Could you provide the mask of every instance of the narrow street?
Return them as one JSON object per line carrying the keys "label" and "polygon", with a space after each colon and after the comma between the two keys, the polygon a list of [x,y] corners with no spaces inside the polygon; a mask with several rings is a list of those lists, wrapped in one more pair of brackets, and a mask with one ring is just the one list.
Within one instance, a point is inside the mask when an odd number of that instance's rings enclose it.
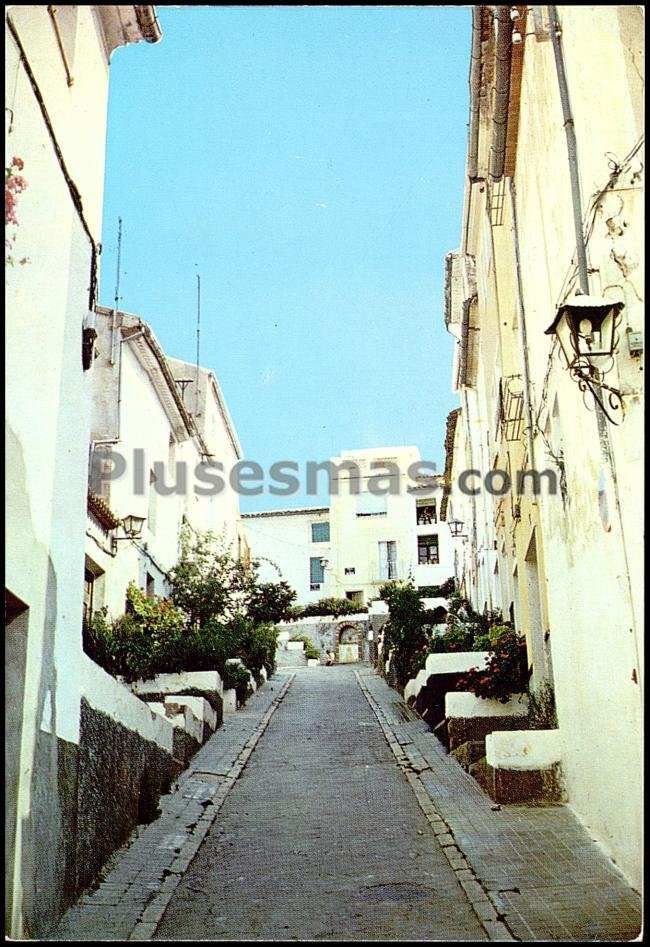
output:
{"label": "narrow street", "polygon": [[406,779],[396,765],[395,759],[351,669],[337,666],[297,675],[203,845],[172,898],[156,934],[158,939],[340,939],[485,939],[485,935]]}
{"label": "narrow street", "polygon": [[159,818],[139,830],[108,864],[99,883],[66,912],[51,940],[405,940],[628,940],[636,937],[640,924],[640,898],[566,806],[497,806],[445,750],[427,726],[371,668],[360,664],[277,673],[236,715],[232,715],[195,756],[171,793],[162,798]]}

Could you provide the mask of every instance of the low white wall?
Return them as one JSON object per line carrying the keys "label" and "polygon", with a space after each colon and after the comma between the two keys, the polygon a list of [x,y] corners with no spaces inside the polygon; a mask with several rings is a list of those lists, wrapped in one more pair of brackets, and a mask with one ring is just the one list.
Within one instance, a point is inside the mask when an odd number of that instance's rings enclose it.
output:
{"label": "low white wall", "polygon": [[406,701],[416,698],[421,690],[426,684],[430,676],[440,674],[465,673],[473,668],[484,666],[488,657],[488,652],[444,652],[444,653],[428,655],[425,666],[416,677],[409,680],[404,688],[404,697]]}
{"label": "low white wall", "polygon": [[562,744],[559,729],[546,730],[497,731],[486,736],[486,762],[496,769],[519,770],[536,770],[547,769],[560,762],[562,757]]}
{"label": "low white wall", "polygon": [[135,681],[130,686],[133,693],[138,695],[155,694],[174,694],[187,689],[192,689],[202,692],[216,692],[223,698],[223,683],[218,671],[195,671],[193,672],[183,672],[171,674],[161,674],[151,679]]}
{"label": "low white wall", "polygon": [[81,657],[80,678],[82,682],[82,695],[94,709],[105,714],[128,729],[137,733],[145,739],[155,743],[171,755],[173,751],[173,728],[170,722],[156,714],[125,685],[114,678],[84,654]]}
{"label": "low white wall", "polygon": [[438,608],[444,608],[446,611],[449,608],[447,599],[443,597],[437,597],[433,598],[423,598],[422,600],[426,611],[427,610],[434,610]]}
{"label": "low white wall", "polygon": [[497,700],[477,697],[472,692],[449,692],[445,699],[445,717],[451,718],[494,717],[521,716],[528,714],[528,699],[526,695],[522,694],[513,695],[507,703],[503,703]]}
{"label": "low white wall", "polygon": [[388,603],[380,599],[370,603],[369,608],[369,615],[388,615],[389,611]]}
{"label": "low white wall", "polygon": [[208,727],[212,731],[216,730],[217,726],[217,715],[207,700],[201,697],[184,695],[171,695],[165,697],[165,708],[177,706],[186,706],[190,708],[195,717]]}
{"label": "low white wall", "polygon": [[447,652],[428,655],[426,660],[425,668],[429,675],[456,673],[465,673],[473,668],[482,668],[487,662],[490,653],[486,651],[472,651],[470,652]]}
{"label": "low white wall", "polygon": [[223,712],[224,716],[235,713],[237,709],[237,697],[235,688],[229,688],[224,691],[223,700]]}

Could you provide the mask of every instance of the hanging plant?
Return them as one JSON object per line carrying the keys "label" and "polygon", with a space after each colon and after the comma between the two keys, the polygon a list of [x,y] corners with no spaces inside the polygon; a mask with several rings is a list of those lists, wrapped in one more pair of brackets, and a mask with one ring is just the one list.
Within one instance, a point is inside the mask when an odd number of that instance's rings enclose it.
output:
{"label": "hanging plant", "polygon": [[[6,228],[17,227],[19,223],[16,212],[17,196],[27,188],[28,184],[24,177],[18,173],[24,169],[24,161],[19,157],[13,157],[9,166],[5,167],[5,222]],[[16,238],[16,232],[6,231],[5,243],[6,257],[6,262],[13,265],[15,261],[13,257],[9,252]],[[27,262],[27,258],[23,258],[18,262],[22,265]]]}

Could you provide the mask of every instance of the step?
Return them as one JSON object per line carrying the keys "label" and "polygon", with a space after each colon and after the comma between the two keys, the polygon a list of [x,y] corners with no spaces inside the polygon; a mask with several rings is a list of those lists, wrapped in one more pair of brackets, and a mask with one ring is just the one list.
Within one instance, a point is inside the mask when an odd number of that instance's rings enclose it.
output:
{"label": "step", "polygon": [[537,804],[556,804],[566,800],[560,760],[560,741],[559,732],[555,730],[541,731],[516,731],[494,732],[486,737],[486,756],[469,766],[469,772],[495,802],[502,804],[532,803]]}

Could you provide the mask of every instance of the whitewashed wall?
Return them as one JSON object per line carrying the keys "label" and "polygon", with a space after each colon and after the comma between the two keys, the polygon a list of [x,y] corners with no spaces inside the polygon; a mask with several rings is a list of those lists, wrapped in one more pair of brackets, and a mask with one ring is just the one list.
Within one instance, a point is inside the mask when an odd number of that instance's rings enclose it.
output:
{"label": "whitewashed wall", "polygon": [[310,557],[331,559],[332,554],[330,542],[313,542],[311,524],[329,522],[329,511],[320,507],[309,510],[256,514],[244,514],[243,522],[252,558],[260,560],[260,576],[263,581],[277,581],[281,578],[289,583],[296,592],[298,604],[309,604],[332,594],[331,570],[326,568],[324,584],[319,588],[312,590],[310,580]]}

